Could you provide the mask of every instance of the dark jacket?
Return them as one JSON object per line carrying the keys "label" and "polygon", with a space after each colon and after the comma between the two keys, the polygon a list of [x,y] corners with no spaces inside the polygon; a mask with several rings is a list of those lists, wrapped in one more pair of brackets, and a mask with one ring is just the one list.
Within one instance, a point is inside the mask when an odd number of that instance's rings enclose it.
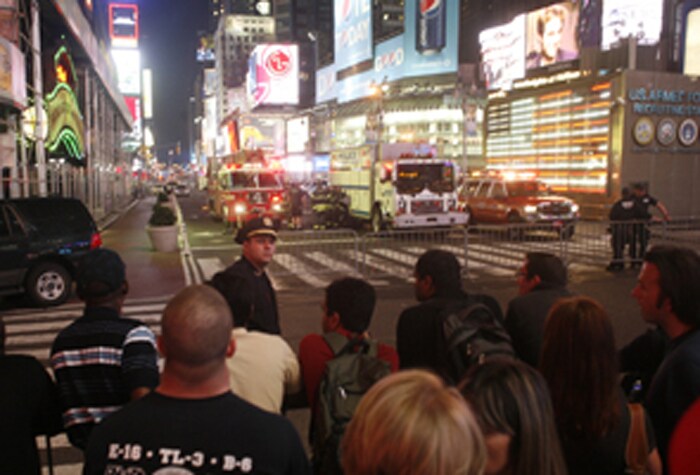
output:
{"label": "dark jacket", "polygon": [[242,257],[226,269],[224,273],[239,275],[246,279],[254,293],[254,306],[253,315],[248,319],[247,328],[250,330],[255,330],[273,334],[280,334],[279,317],[275,291],[266,273],[258,271],[245,257]]}
{"label": "dark jacket", "polygon": [[505,327],[511,337],[514,349],[518,358],[534,367],[538,367],[543,338],[544,324],[550,309],[556,301],[572,295],[565,287],[549,285],[545,283],[541,283],[527,294],[516,297],[509,302],[505,320]]}
{"label": "dark jacket", "polygon": [[497,301],[493,297],[482,294],[468,294],[461,291],[458,295],[433,298],[404,310],[399,317],[397,327],[396,340],[399,359],[401,369],[410,368],[428,368],[441,374],[448,366],[445,353],[438,348],[438,342],[443,341],[440,315],[448,306],[452,306],[461,301],[473,300],[484,304],[489,307],[496,318],[502,322],[503,318],[502,311]]}

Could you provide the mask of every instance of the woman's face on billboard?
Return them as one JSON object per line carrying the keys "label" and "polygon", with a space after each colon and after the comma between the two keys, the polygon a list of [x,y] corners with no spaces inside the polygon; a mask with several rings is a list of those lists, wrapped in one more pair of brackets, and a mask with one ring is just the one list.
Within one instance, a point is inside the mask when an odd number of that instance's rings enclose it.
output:
{"label": "woman's face on billboard", "polygon": [[563,26],[563,22],[561,18],[552,14],[544,25],[544,28],[542,38],[542,54],[547,61],[556,61],[557,54],[562,40]]}

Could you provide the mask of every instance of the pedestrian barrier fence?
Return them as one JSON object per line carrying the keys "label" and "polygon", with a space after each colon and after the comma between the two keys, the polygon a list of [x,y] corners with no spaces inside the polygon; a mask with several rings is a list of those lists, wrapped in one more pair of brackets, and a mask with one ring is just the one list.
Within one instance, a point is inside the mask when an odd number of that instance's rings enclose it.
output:
{"label": "pedestrian barrier fence", "polygon": [[372,280],[391,277],[409,280],[413,278],[413,270],[418,257],[428,249],[441,249],[454,253],[462,266],[464,278],[475,278],[485,273],[491,276],[512,278],[528,252],[547,252],[559,256],[570,267],[578,271],[603,269],[613,261],[613,243],[622,247],[619,256],[623,265],[640,264],[642,259],[641,247],[659,244],[669,244],[690,247],[700,252],[700,218],[677,218],[668,223],[635,221],[618,222],[600,221],[582,221],[563,225],[518,223],[510,225],[475,225],[467,228],[461,227],[406,230],[390,230],[374,233],[361,233],[348,229],[280,232],[276,254],[270,269],[275,276],[294,275],[308,281],[321,274],[333,274],[359,276]]}

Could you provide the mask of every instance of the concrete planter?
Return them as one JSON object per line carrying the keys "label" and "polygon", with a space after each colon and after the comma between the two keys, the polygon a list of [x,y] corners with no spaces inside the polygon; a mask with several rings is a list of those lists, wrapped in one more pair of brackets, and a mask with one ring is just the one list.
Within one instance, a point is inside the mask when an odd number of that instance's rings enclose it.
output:
{"label": "concrete planter", "polygon": [[147,231],[153,247],[155,251],[162,252],[173,252],[179,249],[178,241],[179,227],[177,223],[173,225],[165,226],[147,226]]}

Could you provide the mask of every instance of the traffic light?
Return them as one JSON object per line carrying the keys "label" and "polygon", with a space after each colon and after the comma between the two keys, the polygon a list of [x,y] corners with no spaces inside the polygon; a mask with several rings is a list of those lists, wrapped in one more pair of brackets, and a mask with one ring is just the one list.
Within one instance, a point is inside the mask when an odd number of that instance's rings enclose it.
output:
{"label": "traffic light", "polygon": [[177,143],[176,150],[176,154],[178,154],[178,156],[181,152],[181,144],[179,140]]}

